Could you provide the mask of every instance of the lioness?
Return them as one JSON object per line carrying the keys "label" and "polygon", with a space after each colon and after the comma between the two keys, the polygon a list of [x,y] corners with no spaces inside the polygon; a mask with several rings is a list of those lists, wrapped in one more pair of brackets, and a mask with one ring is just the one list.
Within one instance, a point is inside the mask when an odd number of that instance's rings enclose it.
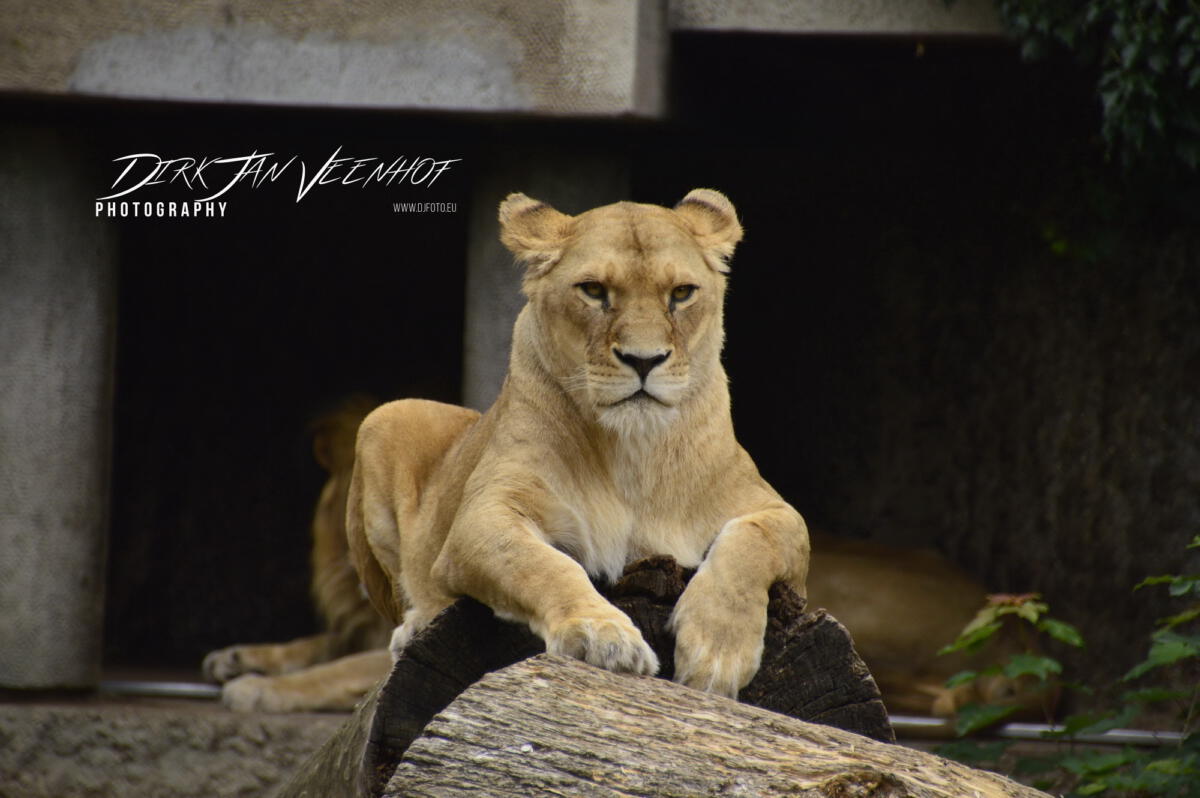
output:
{"label": "lioness", "polygon": [[346,525],[352,556],[374,605],[397,626],[389,644],[394,655],[441,610],[464,594],[489,605],[500,617],[528,624],[552,653],[569,655],[614,671],[653,675],[660,663],[629,618],[600,595],[588,577],[615,579],[630,560],[662,553],[698,570],[672,612],[677,682],[734,697],[760,667],[769,586],[782,580],[803,595],[810,550],[804,520],[764,480],[734,437],[726,375],[720,361],[727,262],[743,233],[733,205],[719,192],[697,188],[672,208],[622,202],[570,216],[520,193],[508,196],[499,207],[502,242],[525,267],[523,291],[528,301],[515,322],[508,374],[496,403],[485,414],[431,401],[403,400],[386,404],[369,415],[359,431]]}

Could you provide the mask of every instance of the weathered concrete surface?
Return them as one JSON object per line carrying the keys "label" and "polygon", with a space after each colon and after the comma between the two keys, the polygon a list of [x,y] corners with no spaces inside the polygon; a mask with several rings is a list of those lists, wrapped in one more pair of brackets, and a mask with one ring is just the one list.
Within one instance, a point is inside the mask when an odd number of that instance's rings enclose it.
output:
{"label": "weathered concrete surface", "polygon": [[944,0],[742,0],[738,2],[713,2],[709,0],[671,0],[669,22],[673,30],[721,31],[744,31],[788,33],[959,35],[997,35],[1002,33],[1001,23],[991,0],[960,0],[948,9]]}
{"label": "weathered concrete surface", "polygon": [[214,704],[183,701],[144,700],[119,703],[91,702],[48,704],[0,704],[0,796],[7,798],[96,798],[249,796],[265,796],[326,740],[345,719],[340,715],[244,715],[232,713]]}
{"label": "weathered concrete surface", "polygon": [[948,9],[942,0],[746,0],[735,3],[687,0],[413,0],[402,3],[366,0],[350,4],[302,0],[285,3],[259,3],[252,0],[90,0],[6,0],[0,19],[0,89],[163,99],[581,114],[657,116],[664,114],[669,30],[794,33],[998,35],[1002,29],[990,0],[960,0]]}
{"label": "weathered concrete surface", "polygon": [[0,553],[0,687],[78,687],[93,684],[99,675],[111,433],[112,354],[115,329],[115,242],[110,230],[88,213],[92,198],[84,170],[66,141],[49,129],[0,129]]}
{"label": "weathered concrete surface", "polygon": [[654,115],[661,112],[666,51],[665,9],[661,0],[410,0],[404,3],[365,0],[351,4],[301,0],[285,3],[259,3],[254,0],[71,0],[47,4],[36,0],[8,0],[0,20],[0,89],[167,99],[560,113]]}
{"label": "weathered concrete surface", "polygon": [[507,371],[511,341],[512,325],[525,300],[520,291],[522,269],[514,263],[512,255],[499,243],[497,213],[500,201],[511,192],[520,191],[573,215],[601,205],[630,198],[630,175],[628,164],[612,157],[578,154],[568,157],[531,153],[510,157],[506,162],[516,165],[492,172],[477,183],[469,224],[463,375],[463,404],[483,412],[494,402]]}

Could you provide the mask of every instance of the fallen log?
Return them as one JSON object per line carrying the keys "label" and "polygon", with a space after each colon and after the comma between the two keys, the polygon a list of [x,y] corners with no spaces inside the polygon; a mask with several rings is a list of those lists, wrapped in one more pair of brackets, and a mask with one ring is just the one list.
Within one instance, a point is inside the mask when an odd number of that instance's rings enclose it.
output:
{"label": "fallen log", "polygon": [[[524,626],[498,620],[487,607],[465,598],[446,610],[412,641],[383,685],[368,696],[338,733],[300,769],[276,798],[380,796],[414,740],[421,736],[431,719],[485,675],[543,652],[544,644]],[[739,694],[739,701],[799,719],[822,723],[882,741],[895,740],[877,687],[844,628],[825,612],[804,613],[804,600],[783,585],[771,589],[762,663],[756,676]],[[674,641],[666,622],[690,575],[669,557],[654,557],[631,565],[618,583],[602,592],[631,618],[660,659],[660,676],[670,679],[674,668]],[[687,689],[662,682],[671,689]]]}
{"label": "fallen log", "polygon": [[654,678],[615,675],[571,659],[542,654],[483,677],[436,716],[409,747],[383,792],[384,798],[447,798],[486,795],[492,798],[522,798],[541,795],[623,798],[686,798],[725,795],[825,798],[1046,798],[1045,794],[996,775],[911,749],[781,715]]}

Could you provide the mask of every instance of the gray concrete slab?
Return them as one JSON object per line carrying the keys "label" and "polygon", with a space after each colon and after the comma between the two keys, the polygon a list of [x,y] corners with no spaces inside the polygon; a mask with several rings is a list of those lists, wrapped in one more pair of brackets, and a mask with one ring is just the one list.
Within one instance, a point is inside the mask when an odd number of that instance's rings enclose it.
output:
{"label": "gray concrete slab", "polygon": [[0,21],[0,89],[159,99],[549,113],[653,116],[662,112],[666,38],[664,0],[409,0],[403,3],[369,0],[353,3],[186,0],[9,0]]}
{"label": "gray concrete slab", "polygon": [[92,194],[74,149],[53,130],[31,129],[0,130],[0,553],[0,687],[83,687],[97,682],[100,657],[111,437],[112,358],[115,329],[115,239],[109,227],[90,213]]}

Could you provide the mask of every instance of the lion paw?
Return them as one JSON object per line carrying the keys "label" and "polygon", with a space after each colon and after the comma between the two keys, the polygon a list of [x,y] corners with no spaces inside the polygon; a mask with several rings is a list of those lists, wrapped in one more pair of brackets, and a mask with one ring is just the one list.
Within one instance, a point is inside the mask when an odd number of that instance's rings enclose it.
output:
{"label": "lion paw", "polygon": [[241,646],[233,646],[211,652],[203,659],[202,670],[205,677],[211,681],[221,684],[225,683],[252,670],[243,660]]}
{"label": "lion paw", "polygon": [[221,699],[223,704],[231,710],[239,712],[272,712],[277,713],[293,711],[297,708],[295,699],[286,691],[277,689],[273,678],[255,674],[246,674],[229,681],[223,686]]}
{"label": "lion paw", "polygon": [[649,675],[657,673],[659,666],[658,658],[628,617],[613,607],[610,612],[576,616],[556,625],[546,637],[547,652],[576,658],[610,671]]}
{"label": "lion paw", "polygon": [[760,668],[766,622],[766,595],[762,597],[761,606],[732,591],[726,591],[710,585],[697,574],[678,602],[670,622],[676,636],[674,680],[689,687],[733,698],[754,676]]}

